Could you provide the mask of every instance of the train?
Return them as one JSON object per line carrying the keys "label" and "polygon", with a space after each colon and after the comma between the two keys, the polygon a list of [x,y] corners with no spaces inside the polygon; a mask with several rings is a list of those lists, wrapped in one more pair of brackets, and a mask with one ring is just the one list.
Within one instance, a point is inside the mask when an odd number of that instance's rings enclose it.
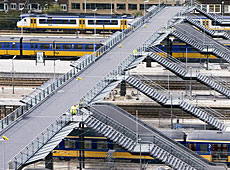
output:
{"label": "train", "polygon": [[20,18],[17,23],[17,27],[20,29],[34,31],[48,31],[46,30],[53,31],[77,31],[82,32],[84,33],[88,31],[92,33],[97,32],[113,32],[125,30],[125,29],[130,28],[130,24],[133,19],[135,19],[131,16],[125,15],[122,16],[118,15],[64,15],[44,14],[24,14],[20,15]]}
{"label": "train", "polygon": [[[198,62],[196,63],[206,62],[208,58],[209,63],[210,62],[217,63],[224,63],[225,61],[219,58],[212,54],[207,54],[209,55],[200,52],[196,49],[180,40],[176,38],[172,41],[174,42],[170,42],[170,40],[165,39],[158,45],[157,46],[158,48],[167,53],[169,53],[174,57],[184,62],[188,61],[189,62]],[[230,47],[230,41],[228,40],[217,40],[221,43],[227,47]]]}
{"label": "train", "polygon": [[[89,128],[85,128],[84,135],[84,155],[85,159],[103,159],[103,160],[107,159],[107,154],[109,150],[113,151],[112,158],[113,160],[120,161],[139,162],[140,160],[140,155],[133,154],[125,150],[120,146],[103,136],[93,131]],[[81,157],[80,156],[80,144],[82,141],[79,136],[81,132],[75,129],[75,130],[70,133],[65,139],[61,141],[57,147],[52,151],[53,157],[58,158],[64,160],[68,160]],[[162,131],[167,135],[168,135],[177,141],[183,144],[184,144],[184,133],[180,131]],[[144,162],[153,163],[159,163],[159,161],[150,156],[144,155],[142,155],[141,158]]]}
{"label": "train", "polygon": [[[210,19],[205,16],[195,15],[191,15],[190,17],[197,21],[202,25],[210,29],[210,30],[225,31],[230,31],[230,22],[229,24],[225,24],[223,25],[222,23],[222,25],[215,21]],[[218,19],[222,19],[226,21],[227,20],[229,21],[230,20],[230,16],[224,16]]]}
{"label": "train", "polygon": [[[162,133],[189,148],[193,151],[210,161],[217,162],[226,163],[229,167],[230,163],[230,132],[223,132],[212,130],[195,130],[187,134],[180,130],[163,130]],[[109,150],[113,150],[113,159],[117,161],[121,160],[125,160],[131,162],[139,162],[140,158],[146,163],[158,163],[160,162],[150,156],[146,155],[136,155],[127,151],[120,146],[114,143],[110,140],[95,132],[91,128],[87,128],[84,132],[84,148],[83,147],[84,155],[85,159],[101,159],[105,160],[108,156],[107,154]],[[74,130],[52,151],[53,157],[61,159],[68,159],[79,158],[80,152],[80,142],[83,142],[79,137],[80,133],[78,130]]]}
{"label": "train", "polygon": [[91,54],[102,46],[103,46],[101,40],[92,38],[82,39],[74,38],[52,37],[10,37],[0,36],[0,54],[1,58],[9,59],[16,55],[18,60],[19,59],[36,59],[37,55],[42,53],[42,56],[46,59],[63,59],[61,60],[69,59],[73,60],[85,55],[86,54]]}

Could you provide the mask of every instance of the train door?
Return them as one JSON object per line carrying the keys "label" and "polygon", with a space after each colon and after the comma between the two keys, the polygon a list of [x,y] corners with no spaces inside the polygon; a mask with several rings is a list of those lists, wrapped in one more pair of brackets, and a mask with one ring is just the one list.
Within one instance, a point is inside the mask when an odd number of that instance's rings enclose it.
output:
{"label": "train door", "polygon": [[122,19],[120,22],[121,27],[120,28],[121,30],[125,30],[127,27],[127,19]]}
{"label": "train door", "polygon": [[226,144],[212,144],[212,153],[211,151],[212,155],[212,159],[215,163],[215,161],[220,162],[227,162],[228,160],[228,145]]}
{"label": "train door", "polygon": [[30,28],[32,28],[32,29],[37,27],[36,18],[30,18]]}
{"label": "train door", "polygon": [[203,20],[202,21],[203,26],[206,26],[204,27],[209,28],[209,20],[207,19]]}
{"label": "train door", "polygon": [[79,28],[81,29],[85,29],[85,19],[79,19]]}

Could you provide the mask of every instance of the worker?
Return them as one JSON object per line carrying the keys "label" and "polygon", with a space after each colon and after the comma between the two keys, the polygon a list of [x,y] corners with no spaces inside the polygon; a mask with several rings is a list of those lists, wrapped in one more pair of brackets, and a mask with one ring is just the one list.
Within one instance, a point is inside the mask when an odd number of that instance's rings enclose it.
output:
{"label": "worker", "polygon": [[70,110],[71,115],[76,115],[77,113],[77,108],[76,104],[72,106]]}
{"label": "worker", "polygon": [[137,51],[135,48],[133,51],[133,55],[134,55],[138,52]]}

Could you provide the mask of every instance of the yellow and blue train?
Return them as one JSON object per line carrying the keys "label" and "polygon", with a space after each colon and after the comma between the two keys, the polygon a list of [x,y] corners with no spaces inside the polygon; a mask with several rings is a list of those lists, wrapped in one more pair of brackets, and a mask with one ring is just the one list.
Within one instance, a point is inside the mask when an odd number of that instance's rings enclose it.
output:
{"label": "yellow and blue train", "polygon": [[[208,18],[205,16],[195,15],[194,15],[190,16],[190,17],[197,21],[202,25],[210,29],[210,30],[225,31],[230,31],[230,24],[220,24],[217,22]],[[230,20],[230,16],[224,16],[219,19],[222,19],[223,17],[223,20],[228,21]]]}
{"label": "yellow and blue train", "polygon": [[86,31],[95,32],[93,31],[100,32],[111,32],[120,31],[124,30],[129,27],[129,24],[134,18],[130,16],[124,15],[123,16],[115,15],[65,15],[37,14],[22,14],[21,16],[20,14],[20,19],[17,23],[17,27],[20,29],[22,28],[27,30],[36,31],[55,30],[53,31],[60,30],[66,30],[73,31],[88,32]]}
{"label": "yellow and blue train", "polygon": [[[164,39],[157,47],[159,48],[163,51],[169,53],[174,57],[180,60],[185,62],[186,60],[189,62],[204,62],[207,60],[207,56],[210,63],[211,62],[219,62],[222,60],[220,59],[214,55],[210,54],[208,55],[200,52],[196,49],[189,45],[177,39],[176,39],[171,43],[167,42],[171,40]],[[219,42],[223,44],[227,47],[230,47],[230,41],[228,40],[219,40]],[[223,60],[222,62],[224,62]]]}
{"label": "yellow and blue train", "polygon": [[[114,150],[113,157],[114,160],[120,160],[134,162],[139,162],[140,160],[140,154],[136,155],[129,152],[124,149],[120,146],[114,143],[110,140],[100,135],[88,128],[87,127],[84,133],[84,143],[83,141],[84,149],[84,155],[85,159],[105,159],[107,158],[107,154],[109,150]],[[75,130],[65,138],[53,151],[53,156],[61,159],[65,159],[68,160],[74,158],[79,158],[80,156],[80,144],[82,141],[79,136],[80,134],[79,130]],[[184,141],[185,143],[184,133],[181,131],[169,130],[171,131],[163,131],[163,133],[183,144],[185,144]],[[141,155],[141,159],[146,162],[151,163],[156,163],[157,159],[156,161],[152,156]]]}
{"label": "yellow and blue train", "polygon": [[[230,132],[223,132],[211,130],[195,130],[190,133],[186,134],[179,130],[165,130],[167,131],[162,131],[165,135],[186,146],[196,153],[209,160],[209,161],[227,163],[225,164],[230,165]],[[140,155],[135,155],[127,151],[120,146],[114,143],[110,140],[100,135],[88,128],[87,127],[84,133],[83,151],[85,159],[106,159],[109,150],[114,150],[113,158],[117,160],[124,160],[132,162],[140,162]],[[80,133],[77,129],[70,133],[53,151],[53,157],[59,158],[68,160],[74,158],[80,158],[80,144],[83,140],[79,138]],[[151,156],[142,155],[141,158],[144,161],[150,163],[154,163],[158,162]]]}
{"label": "yellow and blue train", "polygon": [[88,39],[66,38],[58,37],[6,37],[2,36],[1,38],[0,36],[0,54],[1,58],[12,58],[15,54],[19,60],[19,58],[28,59],[35,59],[37,54],[39,53],[43,53],[43,56],[47,59],[76,59],[86,54],[91,54],[102,46],[102,44],[100,40]]}

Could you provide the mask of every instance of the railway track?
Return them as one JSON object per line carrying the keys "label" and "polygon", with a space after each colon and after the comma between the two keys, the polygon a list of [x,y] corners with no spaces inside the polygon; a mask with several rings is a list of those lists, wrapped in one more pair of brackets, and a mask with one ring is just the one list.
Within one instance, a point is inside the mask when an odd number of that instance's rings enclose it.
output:
{"label": "railway track", "polygon": [[[14,86],[26,86],[35,87],[39,86],[48,80],[47,78],[14,78]],[[2,78],[4,77],[0,77],[0,86],[11,86],[13,81],[12,82],[12,78],[10,77],[4,78],[6,77]]]}

